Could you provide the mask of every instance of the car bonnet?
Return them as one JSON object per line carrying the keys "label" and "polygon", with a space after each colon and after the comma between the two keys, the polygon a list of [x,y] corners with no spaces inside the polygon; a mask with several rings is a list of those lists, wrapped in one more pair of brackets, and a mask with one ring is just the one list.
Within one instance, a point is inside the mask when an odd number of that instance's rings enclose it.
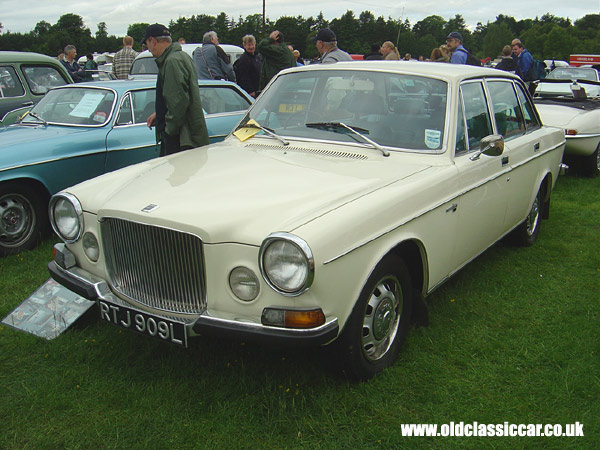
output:
{"label": "car bonnet", "polygon": [[239,242],[258,245],[267,234],[276,231],[288,231],[392,183],[427,169],[427,165],[418,162],[399,164],[392,160],[401,156],[396,155],[386,158],[377,150],[363,150],[369,157],[358,159],[347,156],[323,156],[290,151],[279,148],[261,149],[223,143],[192,150],[158,160],[152,161],[89,181],[69,190],[81,200],[84,209],[103,217],[115,217],[187,231],[199,235],[206,243]]}

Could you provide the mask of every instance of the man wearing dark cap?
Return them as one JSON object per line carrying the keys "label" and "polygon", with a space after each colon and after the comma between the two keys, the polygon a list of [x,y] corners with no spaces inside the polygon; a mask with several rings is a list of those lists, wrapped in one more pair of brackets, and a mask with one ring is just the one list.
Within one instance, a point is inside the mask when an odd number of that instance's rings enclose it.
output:
{"label": "man wearing dark cap", "polygon": [[456,31],[452,31],[446,39],[446,43],[452,54],[450,61],[450,63],[455,64],[466,64],[468,54],[467,50],[463,47],[462,42],[463,39],[461,34]]}
{"label": "man wearing dark cap", "polygon": [[337,39],[335,34],[331,29],[325,28],[319,30],[316,36],[310,38],[311,42],[315,42],[316,47],[321,56],[318,62],[322,64],[339,62],[340,61],[351,61],[352,59],[350,55],[337,47]]}
{"label": "man wearing dark cap", "polygon": [[198,88],[198,77],[193,61],[189,55],[183,52],[180,44],[172,41],[169,30],[162,24],[153,24],[148,27],[141,43],[145,45],[155,58],[159,70],[156,88],[156,112],[148,117],[147,124],[149,128],[156,126],[157,141],[161,144],[161,156],[208,144],[209,140]]}
{"label": "man wearing dark cap", "polygon": [[285,43],[283,33],[275,29],[268,37],[261,40],[257,47],[258,53],[263,57],[259,83],[259,90],[262,90],[275,75],[281,70],[292,67],[296,67],[296,58]]}

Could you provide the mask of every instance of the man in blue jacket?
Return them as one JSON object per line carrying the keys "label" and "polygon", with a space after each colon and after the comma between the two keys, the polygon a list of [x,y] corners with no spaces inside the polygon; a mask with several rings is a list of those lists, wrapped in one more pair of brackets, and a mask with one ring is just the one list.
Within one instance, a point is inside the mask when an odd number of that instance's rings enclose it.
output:
{"label": "man in blue jacket", "polygon": [[193,58],[197,73],[199,78],[204,79],[216,79],[236,82],[236,76],[229,57],[222,49],[219,45],[219,40],[216,32],[210,31],[203,34],[203,44],[194,50],[193,54]]}
{"label": "man in blue jacket", "polygon": [[526,81],[532,81],[536,78],[530,74],[530,70],[532,66],[534,60],[532,55],[523,45],[521,41],[513,41],[512,49],[514,54],[517,56],[517,62],[520,68],[523,75],[523,79]]}
{"label": "man in blue jacket", "polygon": [[468,54],[467,50],[463,47],[462,43],[463,39],[461,34],[456,31],[452,31],[446,39],[446,43],[448,47],[452,52],[450,63],[455,64],[466,64]]}

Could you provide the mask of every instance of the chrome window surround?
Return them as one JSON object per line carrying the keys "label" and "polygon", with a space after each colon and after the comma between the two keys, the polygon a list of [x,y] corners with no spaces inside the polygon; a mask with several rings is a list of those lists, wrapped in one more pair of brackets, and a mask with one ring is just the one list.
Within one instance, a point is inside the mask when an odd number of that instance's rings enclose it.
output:
{"label": "chrome window surround", "polygon": [[203,244],[198,236],[176,230],[115,218],[107,217],[100,220],[103,253],[105,257],[109,282],[115,291],[132,300],[148,307],[169,312],[185,314],[202,314],[206,309],[206,298]]}
{"label": "chrome window surround", "polygon": [[[63,192],[53,195],[49,204],[49,212],[50,220],[53,230],[64,242],[69,243],[74,243],[78,241],[81,237],[83,233],[84,227],[83,210],[81,205],[79,201],[75,196],[67,192]],[[79,226],[79,231],[76,237],[70,240],[65,239],[59,231],[54,217],[54,205],[61,199],[66,200],[72,204],[74,208],[77,215],[80,227]]]}
{"label": "chrome window surround", "polygon": [[[261,245],[258,258],[261,274],[266,283],[275,291],[285,296],[291,297],[295,297],[300,295],[308,290],[312,284],[314,279],[314,271],[315,265],[313,255],[311,249],[305,241],[297,236],[286,232],[275,232],[266,237]],[[303,285],[297,291],[286,291],[281,289],[273,284],[266,273],[264,266],[264,253],[272,241],[283,240],[291,243],[301,250],[305,257],[308,265],[308,272],[307,277]]]}

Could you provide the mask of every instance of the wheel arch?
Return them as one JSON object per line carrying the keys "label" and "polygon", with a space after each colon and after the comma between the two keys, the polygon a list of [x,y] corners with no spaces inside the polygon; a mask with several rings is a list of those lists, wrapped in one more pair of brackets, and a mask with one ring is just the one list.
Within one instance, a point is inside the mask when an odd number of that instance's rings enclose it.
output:
{"label": "wheel arch", "polygon": [[7,184],[13,184],[19,186],[23,186],[28,188],[33,189],[43,195],[43,199],[47,205],[48,201],[49,202],[51,195],[46,185],[38,179],[29,177],[17,177],[13,178],[8,178],[0,179],[0,187],[1,187]]}
{"label": "wheel arch", "polygon": [[402,258],[406,265],[410,276],[413,288],[421,297],[424,297],[427,291],[428,277],[428,263],[426,250],[422,242],[416,239],[407,239],[395,245],[387,254],[393,253]]}
{"label": "wheel arch", "polygon": [[551,172],[548,172],[542,180],[540,184],[540,189],[542,189],[542,196],[543,206],[541,214],[542,219],[549,219],[550,200],[553,183],[553,176]]}

